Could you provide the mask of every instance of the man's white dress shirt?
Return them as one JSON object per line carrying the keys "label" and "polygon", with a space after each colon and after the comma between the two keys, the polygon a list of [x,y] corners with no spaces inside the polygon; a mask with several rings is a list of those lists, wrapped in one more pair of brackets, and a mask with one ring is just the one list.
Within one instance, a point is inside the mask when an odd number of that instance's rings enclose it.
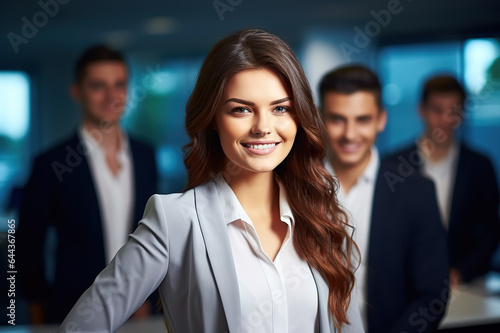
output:
{"label": "man's white dress shirt", "polygon": [[[349,219],[349,223],[355,227],[354,237],[353,238],[359,249],[362,260],[356,272],[355,272],[359,303],[361,315],[366,330],[367,326],[366,302],[367,296],[367,268],[368,256],[369,238],[371,223],[371,218],[375,186],[380,163],[379,154],[377,149],[374,145],[371,149],[370,161],[365,169],[358,179],[355,185],[346,194],[341,183],[339,188],[338,197],[340,203],[345,209]],[[335,171],[328,161],[325,168],[335,177]]]}
{"label": "man's white dress shirt", "polygon": [[443,224],[446,229],[448,229],[450,212],[456,174],[456,171],[458,163],[459,149],[457,142],[453,141],[446,156],[437,162],[431,161],[421,149],[419,149],[419,154],[423,163],[421,169],[423,174],[433,180],[435,184],[438,204]]}
{"label": "man's white dress shirt", "polygon": [[127,136],[120,130],[120,148],[117,154],[117,158],[121,167],[116,176],[112,173],[106,161],[105,151],[103,150],[98,141],[83,127],[80,131],[80,136],[85,147],[86,151],[86,157],[88,161],[96,192],[99,205],[101,219],[103,224],[103,233],[106,262],[109,263],[118,251],[127,241],[128,235],[131,231],[133,209],[134,205],[134,193],[133,170],[132,159]]}

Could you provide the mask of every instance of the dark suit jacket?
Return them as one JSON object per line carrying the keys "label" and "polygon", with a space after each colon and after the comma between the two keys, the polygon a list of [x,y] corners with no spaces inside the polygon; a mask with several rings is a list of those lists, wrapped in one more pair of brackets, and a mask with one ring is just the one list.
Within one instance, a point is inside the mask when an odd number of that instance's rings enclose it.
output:
{"label": "dark suit jacket", "polygon": [[[491,256],[499,244],[500,230],[499,215],[499,192],[497,180],[491,162],[487,157],[476,152],[461,144],[460,149],[452,199],[448,230],[448,239],[450,258],[450,266],[458,269],[466,282],[486,273],[490,267]],[[413,145],[388,157],[399,166],[406,163],[408,171],[420,172],[420,167],[423,163],[420,159],[416,145]]]}
{"label": "dark suit jacket", "polygon": [[[18,278],[22,294],[30,301],[46,302],[48,308],[47,321],[52,322],[61,322],[79,297],[91,284],[100,271],[106,266],[101,217],[96,191],[90,169],[79,137],[75,134],[68,140],[36,158],[33,164],[32,172],[26,187],[20,211],[17,239]],[[132,157],[134,182],[134,204],[133,223],[129,226],[132,233],[140,219],[148,198],[156,192],[157,174],[154,151],[150,146],[129,137],[129,145]],[[57,235],[55,264],[54,283],[49,283],[46,277],[46,264],[44,256],[44,244],[49,226],[53,226]]]}
{"label": "dark suit jacket", "polygon": [[421,176],[411,176],[394,186],[394,177],[398,176],[397,171],[389,163],[381,162],[375,186],[369,239],[367,277],[367,305],[368,333],[387,332],[430,332],[434,330],[443,316],[448,297],[448,262],[445,230],[442,226],[436,202],[434,184]]}

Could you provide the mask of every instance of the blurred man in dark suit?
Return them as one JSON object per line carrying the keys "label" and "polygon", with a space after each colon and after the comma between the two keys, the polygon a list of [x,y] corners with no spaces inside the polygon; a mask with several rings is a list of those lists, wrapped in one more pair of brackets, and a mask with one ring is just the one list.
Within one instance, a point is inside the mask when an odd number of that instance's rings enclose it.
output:
{"label": "blurred man in dark suit", "polygon": [[[83,115],[81,125],[70,138],[37,157],[34,161],[30,178],[26,186],[20,212],[17,249],[20,287],[29,303],[33,323],[52,322],[61,322],[79,297],[92,283],[95,278],[127,240],[128,234],[134,230],[149,197],[156,192],[157,174],[154,151],[152,147],[130,137],[120,128],[119,121],[125,106],[127,90],[127,67],[121,54],[102,46],[96,46],[85,51],[76,64],[75,81],[71,88],[72,95],[81,106]],[[55,259],[47,259],[44,255],[45,237],[50,226],[56,231]],[[47,279],[46,260],[55,262],[55,273],[52,281]],[[149,313],[147,302],[137,315],[142,316]]]}
{"label": "blurred man in dark suit", "polygon": [[320,84],[320,103],[329,137],[330,154],[326,166],[339,181],[340,187],[338,192],[339,200],[347,210],[350,223],[355,226],[354,238],[359,248],[362,260],[356,273],[356,282],[365,329],[368,333],[389,332],[434,332],[443,316],[448,299],[449,287],[447,283],[448,262],[445,232],[441,223],[432,182],[417,175],[409,177],[395,189],[393,179],[398,177],[398,170],[393,168],[390,164],[380,160],[378,151],[374,144],[378,133],[384,130],[387,116],[381,102],[381,86],[376,75],[365,66],[349,66],[337,69],[324,76]]}
{"label": "blurred man in dark suit", "polygon": [[428,80],[423,88],[419,112],[425,124],[425,131],[420,139],[410,146],[394,154],[390,158],[395,164],[409,173],[413,172],[422,174],[433,180],[436,185],[438,202],[443,223],[448,232],[448,239],[450,259],[450,281],[454,284],[469,281],[487,272],[490,267],[491,256],[499,243],[500,231],[499,214],[499,190],[493,167],[489,158],[473,150],[457,140],[455,133],[464,120],[464,105],[466,94],[463,88],[455,78],[448,76],[437,76]]}

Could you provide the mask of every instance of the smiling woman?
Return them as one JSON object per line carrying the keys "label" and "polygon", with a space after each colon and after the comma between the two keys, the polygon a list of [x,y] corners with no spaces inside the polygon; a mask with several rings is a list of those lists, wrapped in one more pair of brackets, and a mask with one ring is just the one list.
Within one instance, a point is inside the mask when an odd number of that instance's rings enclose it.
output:
{"label": "smiling woman", "polygon": [[297,59],[289,47],[277,37],[261,30],[244,30],[223,39],[214,46],[203,64],[195,87],[186,107],[186,129],[192,141],[186,146],[185,164],[188,172],[188,185],[185,193],[153,196],[147,204],[143,218],[128,242],[80,299],[62,325],[60,331],[78,331],[93,332],[112,331],[122,324],[149,294],[158,287],[169,332],[363,332],[356,297],[351,297],[354,284],[352,253],[356,246],[349,235],[346,215],[339,207],[335,194],[337,185],[324,167],[323,161],[326,151],[326,132],[319,113],[315,107],[307,80]]}

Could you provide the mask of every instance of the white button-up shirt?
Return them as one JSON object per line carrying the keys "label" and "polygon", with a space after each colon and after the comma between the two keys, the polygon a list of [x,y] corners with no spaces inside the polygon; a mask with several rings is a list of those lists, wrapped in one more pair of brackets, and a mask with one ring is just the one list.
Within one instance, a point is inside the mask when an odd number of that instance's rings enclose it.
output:
{"label": "white button-up shirt", "polygon": [[105,151],[86,129],[82,128],[80,134],[82,141],[86,148],[86,155],[93,180],[99,205],[102,224],[106,262],[109,263],[118,251],[127,241],[128,235],[131,230],[134,203],[133,168],[131,154],[128,143],[128,139],[124,133],[120,131],[120,147],[117,157],[121,167],[116,176],[112,173],[106,161]]}
{"label": "white button-up shirt", "polygon": [[438,204],[443,224],[447,230],[449,222],[449,217],[451,209],[452,194],[454,189],[454,185],[458,160],[459,151],[457,141],[453,141],[446,156],[442,159],[436,162],[429,159],[423,151],[419,148],[419,154],[423,162],[422,169],[422,173],[434,181],[435,185]]}
{"label": "white button-up shirt", "polygon": [[279,200],[281,221],[287,224],[288,228],[287,235],[273,263],[263,249],[253,224],[232,190],[220,174],[215,180],[218,189],[221,205],[225,217],[238,280],[242,312],[239,332],[281,332],[285,333],[292,332],[318,332],[319,325],[318,318],[318,298],[316,284],[309,266],[305,260],[300,259],[293,244],[294,219],[288,203],[286,193],[283,186],[279,183]]}
{"label": "white button-up shirt", "polygon": [[[355,227],[355,230],[353,238],[359,249],[362,260],[355,274],[361,316],[363,320],[365,329],[367,328],[366,300],[367,298],[367,271],[369,239],[374,192],[380,161],[378,151],[376,147],[371,147],[371,153],[370,160],[367,166],[358,179],[355,185],[346,194],[340,183],[338,195],[339,202],[345,209],[349,219],[349,223]],[[330,163],[326,163],[326,169],[335,177],[335,173]]]}

